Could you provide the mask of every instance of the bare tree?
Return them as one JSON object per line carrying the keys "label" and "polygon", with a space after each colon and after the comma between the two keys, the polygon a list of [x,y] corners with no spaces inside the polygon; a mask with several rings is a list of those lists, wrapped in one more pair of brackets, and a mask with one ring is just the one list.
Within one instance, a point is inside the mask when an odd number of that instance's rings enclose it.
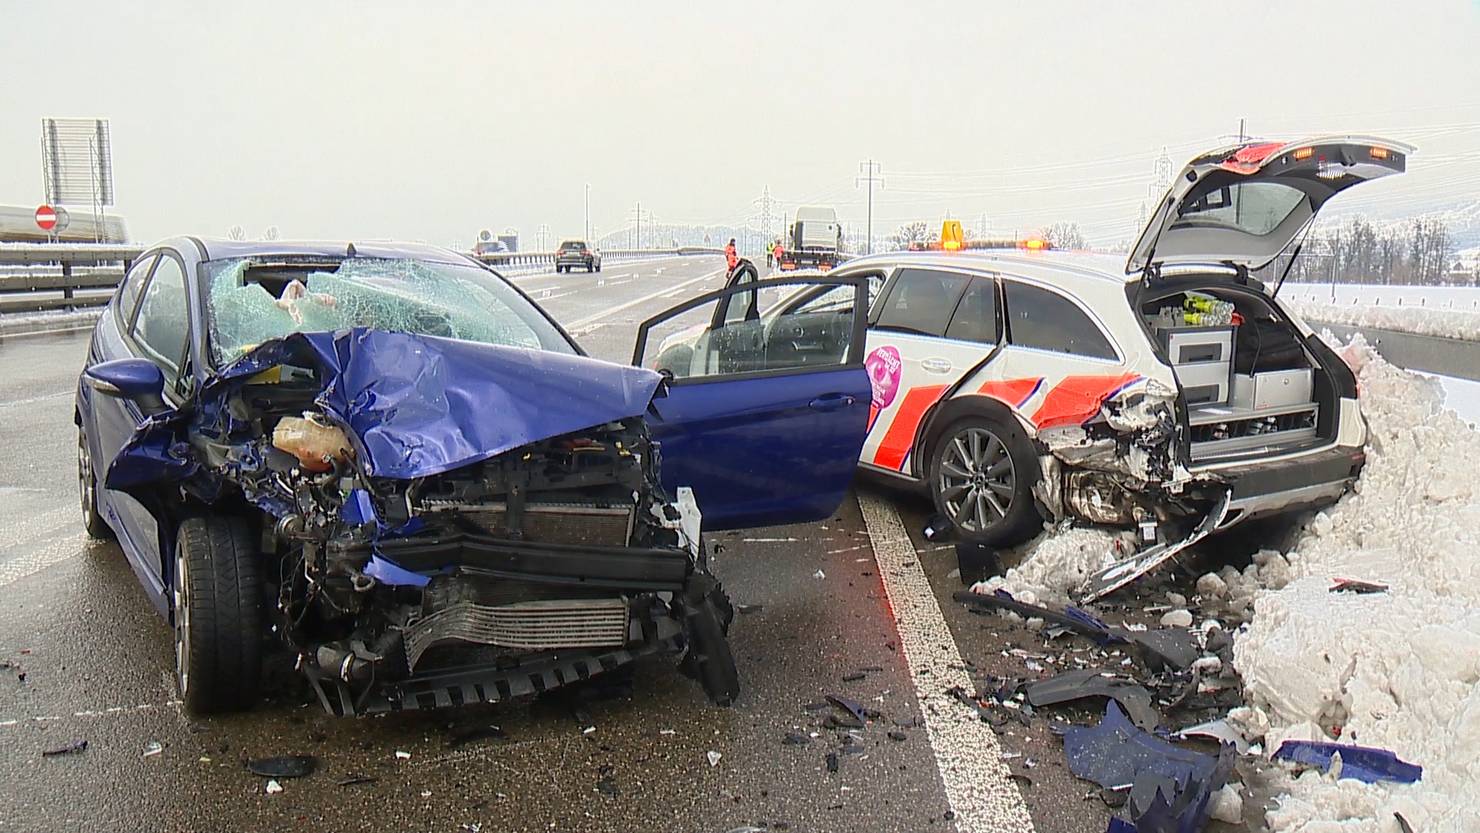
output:
{"label": "bare tree", "polygon": [[931,242],[931,232],[928,224],[922,221],[916,221],[900,226],[892,237],[892,241],[901,249],[907,249],[913,244]]}
{"label": "bare tree", "polygon": [[1041,234],[1055,249],[1081,249],[1088,248],[1085,239],[1076,222],[1060,222],[1053,223]]}

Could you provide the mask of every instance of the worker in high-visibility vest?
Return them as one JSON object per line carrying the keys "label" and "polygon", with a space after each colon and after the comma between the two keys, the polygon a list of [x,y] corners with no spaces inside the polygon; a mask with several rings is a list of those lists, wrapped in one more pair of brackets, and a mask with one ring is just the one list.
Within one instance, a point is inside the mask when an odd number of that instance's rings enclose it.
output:
{"label": "worker in high-visibility vest", "polygon": [[779,239],[774,242],[772,253],[774,269],[779,271],[781,267],[784,251],[781,241]]}
{"label": "worker in high-visibility vest", "polygon": [[727,263],[727,272],[732,272],[738,262],[738,256],[735,238],[731,238],[728,244],[724,247],[724,251]]}

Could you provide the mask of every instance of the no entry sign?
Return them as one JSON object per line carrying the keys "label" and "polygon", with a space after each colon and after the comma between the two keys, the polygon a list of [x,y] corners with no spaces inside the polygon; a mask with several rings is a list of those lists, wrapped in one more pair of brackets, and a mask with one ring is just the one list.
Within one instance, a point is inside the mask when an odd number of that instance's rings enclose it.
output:
{"label": "no entry sign", "polygon": [[58,222],[58,216],[56,210],[48,205],[41,205],[36,210],[34,215],[37,226],[44,231],[52,231],[56,226]]}

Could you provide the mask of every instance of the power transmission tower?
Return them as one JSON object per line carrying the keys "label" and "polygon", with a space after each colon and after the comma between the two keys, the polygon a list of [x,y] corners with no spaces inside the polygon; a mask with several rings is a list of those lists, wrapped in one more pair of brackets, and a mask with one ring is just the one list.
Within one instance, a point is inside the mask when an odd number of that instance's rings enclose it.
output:
{"label": "power transmission tower", "polygon": [[1138,227],[1132,234],[1138,234],[1145,226],[1147,222],[1147,201],[1158,203],[1170,186],[1172,171],[1172,161],[1165,146],[1161,155],[1155,162],[1153,170],[1153,180],[1147,185],[1146,196],[1141,205],[1138,221]]}
{"label": "power transmission tower", "polygon": [[882,190],[885,182],[881,176],[881,164],[870,159],[859,163],[861,175],[855,177],[855,188],[861,183],[867,183],[866,255],[872,252],[872,192],[876,182]]}
{"label": "power transmission tower", "polygon": [[[644,218],[644,213],[639,200],[637,201],[632,216],[634,223],[633,242],[632,249],[642,249],[642,236],[641,229]],[[646,214],[651,226],[651,211]]]}
{"label": "power transmission tower", "polygon": [[538,251],[548,251],[547,246],[547,238],[550,230],[548,224],[540,224],[537,229]]}
{"label": "power transmission tower", "polygon": [[768,249],[773,239],[772,228],[772,221],[782,218],[773,212],[773,208],[776,204],[769,192],[769,186],[763,188],[763,195],[751,203],[759,207],[759,213],[751,216],[749,220],[758,221],[762,229],[763,238],[761,242],[763,249]]}

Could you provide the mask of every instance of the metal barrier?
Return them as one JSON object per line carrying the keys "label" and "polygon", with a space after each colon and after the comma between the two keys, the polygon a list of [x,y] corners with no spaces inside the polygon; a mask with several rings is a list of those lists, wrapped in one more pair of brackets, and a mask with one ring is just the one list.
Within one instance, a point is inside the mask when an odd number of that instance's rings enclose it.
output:
{"label": "metal barrier", "polygon": [[1325,329],[1345,341],[1359,332],[1371,346],[1390,363],[1406,369],[1480,382],[1480,342],[1402,332],[1372,327],[1357,327],[1311,320],[1307,322],[1318,331]]}
{"label": "metal barrier", "polygon": [[[116,287],[131,263],[148,248],[134,245],[57,243],[53,244],[0,244],[0,314],[28,313],[82,309],[105,305]],[[555,252],[490,252],[471,256],[492,267],[554,267]],[[722,250],[702,247],[680,247],[665,249],[615,249],[602,251],[603,261],[653,257],[719,254]]]}

